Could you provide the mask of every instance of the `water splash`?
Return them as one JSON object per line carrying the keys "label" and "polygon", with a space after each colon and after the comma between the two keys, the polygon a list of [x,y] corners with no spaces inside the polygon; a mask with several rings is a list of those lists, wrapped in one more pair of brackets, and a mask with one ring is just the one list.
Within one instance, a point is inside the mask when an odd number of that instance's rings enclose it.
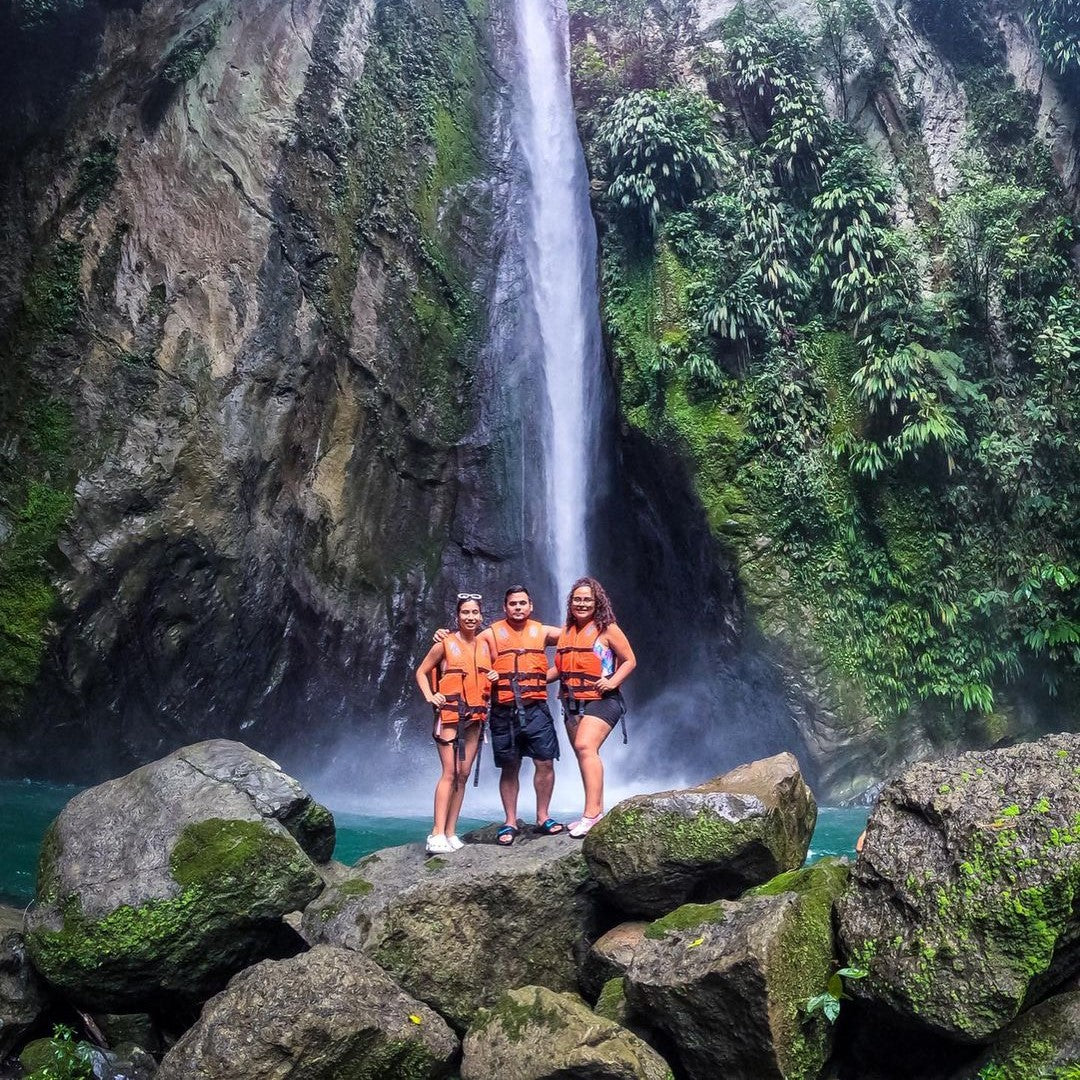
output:
{"label": "water splash", "polygon": [[577,131],[569,81],[568,19],[564,0],[516,0],[514,7],[523,78],[516,83],[515,128],[528,175],[526,263],[540,335],[549,411],[544,440],[550,570],[560,597],[588,567],[586,524],[595,492],[594,485],[602,361],[598,310],[595,227],[590,213],[588,177]]}

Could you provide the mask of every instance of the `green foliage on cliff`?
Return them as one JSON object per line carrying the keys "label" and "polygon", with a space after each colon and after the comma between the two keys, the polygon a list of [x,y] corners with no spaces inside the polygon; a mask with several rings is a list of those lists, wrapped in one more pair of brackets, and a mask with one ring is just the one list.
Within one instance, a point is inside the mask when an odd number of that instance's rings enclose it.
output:
{"label": "green foliage on cliff", "polygon": [[[1069,703],[1080,671],[1080,354],[1080,285],[1068,254],[1078,235],[1035,129],[1032,100],[1012,86],[977,5],[915,4],[922,29],[944,38],[969,91],[972,133],[955,193],[941,200],[906,173],[915,225],[897,225],[894,180],[844,121],[855,68],[862,79],[892,79],[869,8],[855,0],[821,0],[822,31],[813,38],[766,7],[739,7],[717,28],[717,47],[706,51],[682,30],[655,48],[696,68],[710,89],[694,105],[707,130],[695,137],[717,160],[708,185],[689,185],[653,202],[647,224],[619,211],[627,190],[640,183],[640,164],[611,151],[610,118],[680,92],[663,76],[642,86],[644,65],[630,63],[638,35],[624,31],[596,5],[578,5],[574,75],[591,169],[608,187],[599,198],[605,326],[619,368],[621,405],[629,421],[688,458],[711,525],[739,558],[744,588],[766,630],[825,663],[840,713],[853,723],[875,716],[887,741],[915,723],[934,740],[991,740],[1010,730],[1007,710],[1013,685]],[[813,75],[816,57],[839,99],[839,119],[829,117]],[[665,34],[663,19],[647,19],[646,37]]]}
{"label": "green foliage on cliff", "polygon": [[464,192],[480,172],[478,103],[484,76],[482,56],[484,4],[459,0],[414,0],[408,4],[385,1],[377,5],[362,79],[354,87],[345,105],[348,126],[335,196],[348,256],[337,265],[330,282],[331,309],[347,322],[358,262],[365,244],[380,248],[389,256],[401,249],[409,255],[410,269],[402,265],[400,279],[388,281],[385,318],[395,351],[405,359],[400,392],[415,394],[410,408],[426,436],[452,444],[469,424],[469,379],[478,342],[479,319],[467,276],[453,250],[465,214],[483,214],[483,206],[469,206]]}
{"label": "green foliage on cliff", "polygon": [[56,344],[69,329],[77,316],[82,248],[75,241],[59,240],[38,255],[25,280],[21,305],[7,337],[0,344],[0,356],[5,360],[5,395],[0,407],[0,427],[10,441],[8,453],[0,456],[0,718],[12,713],[35,680],[46,645],[49,618],[57,600],[49,560],[55,552],[58,536],[73,507],[68,465],[72,438],[72,418],[67,403],[49,393],[41,379],[32,373],[30,361],[37,351]]}

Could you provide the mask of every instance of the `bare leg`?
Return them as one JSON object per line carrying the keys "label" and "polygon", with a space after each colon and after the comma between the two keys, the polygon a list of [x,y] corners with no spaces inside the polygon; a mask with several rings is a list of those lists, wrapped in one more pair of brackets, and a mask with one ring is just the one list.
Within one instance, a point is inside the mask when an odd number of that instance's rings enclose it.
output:
{"label": "bare leg", "polygon": [[457,824],[472,766],[479,743],[480,724],[476,723],[469,723],[464,734],[465,746],[465,759],[458,759],[458,779],[450,794],[446,823],[446,836],[453,836],[456,832]]}
{"label": "bare leg", "polygon": [[553,761],[549,760],[534,760],[534,786],[537,807],[536,820],[538,824],[543,823],[549,816],[550,802],[553,790],[555,777]]}
{"label": "bare leg", "polygon": [[603,763],[599,756],[599,749],[613,729],[604,721],[596,717],[584,715],[580,717],[570,735],[578,761],[585,793],[584,816],[594,817],[603,812],[603,792],[604,774]]}
{"label": "bare leg", "polygon": [[[447,745],[436,743],[442,768],[442,772],[435,790],[433,835],[446,835],[454,781],[455,748],[453,744]],[[452,738],[453,728],[443,727],[443,738]]]}
{"label": "bare leg", "polygon": [[500,795],[505,814],[505,823],[516,828],[517,824],[517,807],[519,788],[520,759],[514,762],[501,767],[499,786]]}

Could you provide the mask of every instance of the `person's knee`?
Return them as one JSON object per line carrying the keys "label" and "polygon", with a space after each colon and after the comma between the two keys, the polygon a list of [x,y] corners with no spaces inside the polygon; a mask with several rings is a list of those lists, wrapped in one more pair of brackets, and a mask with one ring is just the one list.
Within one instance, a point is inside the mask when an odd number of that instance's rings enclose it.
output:
{"label": "person's knee", "polygon": [[553,774],[554,770],[554,764],[553,760],[544,760],[540,759],[534,761],[535,772],[539,775]]}

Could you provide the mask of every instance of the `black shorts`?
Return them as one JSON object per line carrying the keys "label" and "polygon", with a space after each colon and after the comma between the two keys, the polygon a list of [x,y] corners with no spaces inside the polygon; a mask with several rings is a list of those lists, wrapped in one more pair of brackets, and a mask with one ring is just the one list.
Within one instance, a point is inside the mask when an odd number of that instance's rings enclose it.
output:
{"label": "black shorts", "polygon": [[602,720],[612,728],[616,726],[626,712],[626,705],[620,691],[616,690],[603,695],[600,699],[578,702],[579,710],[574,713],[569,713],[564,706],[564,718],[568,724],[573,724],[580,715],[592,716]]}
{"label": "black shorts", "polygon": [[524,704],[524,723],[519,722],[515,705],[494,704],[491,709],[489,726],[495,764],[500,767],[517,763],[524,756],[537,760],[555,760],[559,758],[559,745],[554,723],[546,701],[529,701]]}

